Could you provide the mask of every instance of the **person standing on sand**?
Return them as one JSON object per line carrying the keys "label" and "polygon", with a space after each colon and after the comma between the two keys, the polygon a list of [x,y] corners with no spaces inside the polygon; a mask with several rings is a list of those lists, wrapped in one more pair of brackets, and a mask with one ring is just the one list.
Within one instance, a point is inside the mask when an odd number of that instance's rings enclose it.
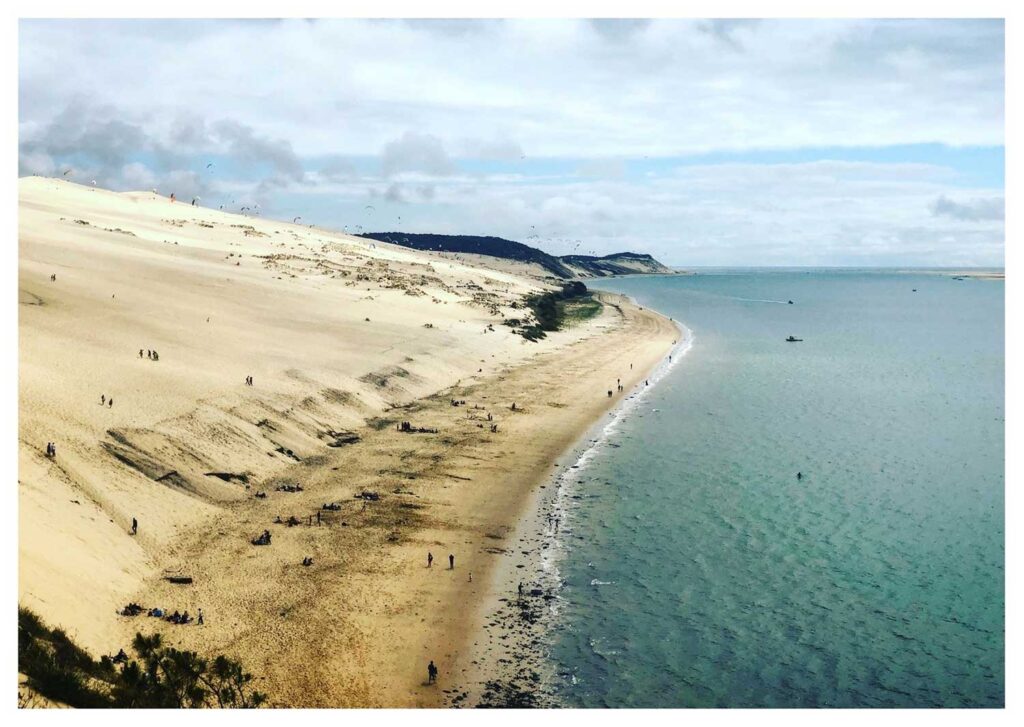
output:
{"label": "person standing on sand", "polygon": [[140,349],[139,352],[139,358],[142,358],[143,356],[143,349]]}
{"label": "person standing on sand", "polygon": [[108,408],[112,408],[113,400],[111,397],[108,401]]}
{"label": "person standing on sand", "polygon": [[138,524],[137,519],[133,517],[132,520],[132,524],[131,531],[132,535],[136,535],[137,533]]}
{"label": "person standing on sand", "polygon": [[449,561],[450,565],[449,570],[453,570],[454,568],[454,555],[450,553],[449,557]]}
{"label": "person standing on sand", "polygon": [[523,584],[521,581],[518,586],[518,596],[521,598],[523,595],[524,587],[523,589]]}
{"label": "person standing on sand", "polygon": [[428,665],[428,684],[434,684],[436,681],[438,670],[432,659]]}
{"label": "person standing on sand", "polygon": [[197,625],[203,625],[204,623],[204,619],[203,612],[202,608],[199,608],[198,611],[197,621]]}
{"label": "person standing on sand", "polygon": [[105,404],[106,403],[106,399],[105,394],[101,394],[101,406]]}
{"label": "person standing on sand", "polygon": [[430,568],[432,565],[433,557],[432,553],[428,551],[427,563],[427,567]]}

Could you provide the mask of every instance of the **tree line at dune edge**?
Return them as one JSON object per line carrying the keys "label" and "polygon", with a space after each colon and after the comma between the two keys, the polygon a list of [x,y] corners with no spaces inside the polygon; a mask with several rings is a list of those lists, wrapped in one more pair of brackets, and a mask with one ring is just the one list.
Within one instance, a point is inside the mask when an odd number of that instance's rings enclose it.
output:
{"label": "tree line at dune edge", "polygon": [[18,667],[28,689],[19,688],[19,707],[49,706],[46,702],[77,708],[253,708],[265,705],[267,696],[252,687],[254,677],[238,663],[222,655],[205,657],[191,651],[183,651],[164,645],[159,634],[148,636],[136,634],[131,646],[134,658],[122,651],[114,657],[105,655],[96,661],[61,629],[49,627],[31,610],[20,606],[18,614]]}
{"label": "tree line at dune edge", "polygon": [[524,305],[532,311],[533,319],[508,318],[504,320],[504,325],[512,327],[514,332],[533,342],[546,337],[547,333],[560,330],[569,323],[592,317],[600,311],[601,305],[582,282],[574,281],[566,284],[559,290],[529,295],[524,298]]}

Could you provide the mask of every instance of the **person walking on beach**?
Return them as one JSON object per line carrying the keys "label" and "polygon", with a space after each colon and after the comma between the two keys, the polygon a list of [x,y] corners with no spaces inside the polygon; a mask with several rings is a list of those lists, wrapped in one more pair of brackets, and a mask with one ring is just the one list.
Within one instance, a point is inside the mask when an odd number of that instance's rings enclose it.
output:
{"label": "person walking on beach", "polygon": [[449,554],[449,561],[450,565],[449,570],[453,570],[454,568],[454,556],[453,554]]}
{"label": "person walking on beach", "polygon": [[433,557],[432,553],[428,551],[427,564],[427,566],[429,569],[432,565]]}
{"label": "person walking on beach", "polygon": [[108,408],[112,408],[113,401],[112,396],[108,401]]}
{"label": "person walking on beach", "polygon": [[428,684],[432,684],[436,683],[437,673],[438,675],[438,670],[433,661],[431,660],[428,665]]}
{"label": "person walking on beach", "polygon": [[134,517],[133,516],[132,521],[131,532],[133,536],[137,534],[138,523],[136,518]]}
{"label": "person walking on beach", "polygon": [[139,352],[139,358],[142,358],[143,356],[143,349],[140,349]]}
{"label": "person walking on beach", "polygon": [[524,589],[523,587],[523,583],[521,581],[518,586],[518,594],[519,598],[522,598]]}
{"label": "person walking on beach", "polygon": [[203,625],[204,623],[204,617],[202,608],[198,609],[197,621],[197,625]]}
{"label": "person walking on beach", "polygon": [[101,394],[101,406],[105,404],[106,403],[106,399],[105,394]]}

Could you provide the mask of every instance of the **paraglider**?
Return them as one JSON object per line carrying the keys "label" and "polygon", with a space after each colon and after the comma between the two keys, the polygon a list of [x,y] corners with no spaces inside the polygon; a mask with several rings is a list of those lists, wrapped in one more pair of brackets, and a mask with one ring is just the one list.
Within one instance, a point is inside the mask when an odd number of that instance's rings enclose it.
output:
{"label": "paraglider", "polygon": [[206,165],[206,168],[209,169],[213,167],[215,165],[211,162]]}
{"label": "paraglider", "polygon": [[373,211],[375,211],[375,207],[371,205],[367,205],[365,208],[365,209]]}
{"label": "paraglider", "polygon": [[73,171],[70,168],[65,171],[64,171],[62,176],[66,176],[65,177]]}
{"label": "paraglider", "polygon": [[301,218],[301,216],[295,216],[297,217],[293,218],[293,224],[298,222]]}

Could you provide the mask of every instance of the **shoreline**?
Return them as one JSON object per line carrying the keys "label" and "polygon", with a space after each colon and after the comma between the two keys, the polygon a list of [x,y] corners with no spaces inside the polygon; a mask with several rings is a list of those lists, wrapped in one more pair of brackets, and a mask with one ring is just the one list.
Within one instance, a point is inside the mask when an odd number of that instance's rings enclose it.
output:
{"label": "shoreline", "polygon": [[[680,330],[669,319],[613,294],[601,294],[606,309],[554,349],[540,349],[527,359],[392,408],[384,426],[361,429],[362,441],[286,467],[258,487],[270,491],[277,482],[302,483],[302,492],[236,502],[213,520],[181,537],[157,570],[186,562],[195,581],[185,592],[156,575],[132,599],[139,603],[203,608],[207,621],[202,628],[167,627],[153,619],[119,618],[120,643],[129,644],[136,630],[160,632],[168,645],[208,653],[224,652],[240,660],[260,681],[274,705],[302,707],[441,707],[452,701],[454,688],[472,673],[469,655],[481,612],[494,594],[498,566],[517,549],[513,537],[538,493],[547,490],[553,462],[564,462],[567,451],[618,407],[667,355]],[[339,502],[342,510],[325,514],[323,527],[308,527],[307,514],[324,502]],[[426,434],[398,434],[394,422],[405,418],[432,429]],[[269,525],[274,537],[271,548],[252,548],[248,539]],[[437,684],[426,684],[426,664],[433,659],[440,671]],[[275,515],[285,520],[292,512],[300,516],[298,528],[273,523]],[[481,415],[492,413],[499,432],[490,434]],[[617,377],[622,379],[624,392],[605,397]],[[365,500],[358,494],[367,489],[379,494],[379,499]],[[313,567],[295,567],[306,556],[313,557]],[[427,567],[426,552],[434,553],[434,567]],[[454,568],[448,569],[447,554],[455,554]]]}
{"label": "shoreline", "polygon": [[[560,454],[549,472],[534,486],[511,538],[516,545],[515,554],[495,568],[490,593],[477,607],[477,627],[467,638],[461,665],[468,674],[458,688],[451,690],[445,705],[456,707],[561,707],[553,690],[554,666],[545,652],[546,638],[560,612],[562,576],[559,567],[566,555],[565,537],[571,537],[572,502],[589,461],[606,447],[622,425],[642,405],[644,400],[690,351],[694,340],[693,331],[681,322],[668,318],[680,334],[667,353],[646,372],[641,371],[635,384]],[[644,310],[631,296],[612,294],[626,299],[634,308]],[[524,585],[524,596],[518,596],[518,584]]]}

